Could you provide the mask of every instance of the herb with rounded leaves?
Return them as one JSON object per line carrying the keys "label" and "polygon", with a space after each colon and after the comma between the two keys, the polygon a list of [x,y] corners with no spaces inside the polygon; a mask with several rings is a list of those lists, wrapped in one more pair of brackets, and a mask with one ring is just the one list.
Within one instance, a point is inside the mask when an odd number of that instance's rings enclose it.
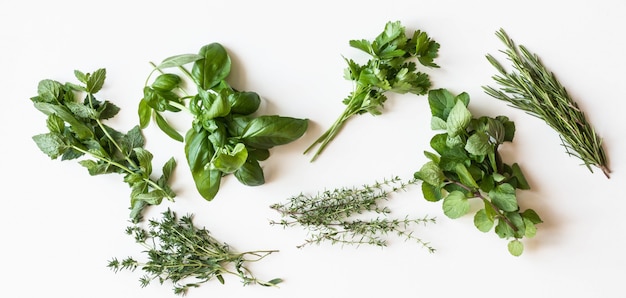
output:
{"label": "herb with rounded leaves", "polygon": [[413,59],[425,66],[435,68],[439,66],[433,62],[439,51],[439,45],[424,32],[419,30],[415,31],[410,38],[406,36],[405,27],[399,21],[387,23],[383,32],[372,41],[364,40],[353,40],[349,41],[349,45],[364,52],[373,57],[362,66],[351,59],[345,59],[348,65],[345,71],[345,78],[353,82],[354,90],[342,101],[346,106],[343,112],[326,132],[305,150],[304,155],[319,145],[311,161],[315,160],[338,134],[347,121],[353,116],[368,113],[375,116],[382,114],[383,106],[387,98],[385,94],[391,92],[402,94],[410,93],[420,95],[426,94],[431,86],[430,80],[428,75],[417,70],[417,66]]}
{"label": "herb with rounded leaves", "polygon": [[387,206],[381,206],[381,201],[387,201],[391,194],[406,190],[409,185],[414,184],[415,180],[404,182],[398,177],[394,177],[373,184],[350,188],[339,188],[325,191],[313,196],[302,194],[292,197],[285,203],[279,203],[269,206],[280,213],[284,219],[277,221],[270,220],[270,224],[286,227],[300,226],[308,230],[309,235],[305,242],[297,247],[325,242],[344,245],[357,245],[368,244],[382,247],[387,246],[387,235],[394,234],[408,241],[414,241],[422,245],[432,253],[435,249],[414,234],[411,228],[419,224],[435,223],[435,218],[427,217],[412,219],[407,217],[400,219],[393,219],[387,218],[391,211]]}
{"label": "herb with rounded leaves", "polygon": [[241,253],[233,251],[231,247],[215,239],[206,228],[199,228],[194,225],[192,215],[183,216],[179,218],[174,212],[168,210],[162,213],[162,220],[152,219],[148,221],[148,228],[143,228],[138,225],[131,226],[126,229],[126,233],[134,237],[135,241],[143,246],[148,260],[143,263],[132,257],[127,257],[121,260],[114,258],[109,261],[108,267],[117,272],[123,270],[133,271],[139,268],[146,273],[140,279],[141,286],[145,287],[155,280],[162,284],[168,281],[173,282],[173,290],[175,294],[183,296],[191,289],[216,278],[220,283],[225,284],[224,275],[233,275],[238,277],[244,285],[257,284],[265,286],[277,286],[283,279],[275,279],[264,281],[257,279],[247,267],[249,263],[259,261],[277,250],[261,251],[250,251]]}
{"label": "herb with rounded leaves", "polygon": [[[161,130],[176,140],[183,141],[186,156],[197,190],[207,200],[212,200],[218,192],[222,177],[232,173],[242,184],[252,186],[265,184],[264,174],[259,162],[269,158],[271,148],[292,142],[301,137],[307,130],[308,120],[274,115],[254,115],[260,105],[261,99],[257,93],[237,90],[226,81],[231,69],[231,60],[225,48],[218,43],[211,43],[201,48],[198,54],[183,54],[167,58],[155,68],[147,80],[143,91],[144,95],[139,104],[140,127],[147,127],[152,116]],[[184,137],[167,122],[163,112],[178,112],[182,110],[189,112],[193,117],[192,125]],[[190,79],[196,90],[191,95],[184,87],[184,78]],[[173,73],[161,73],[168,68],[176,68],[182,72],[183,77]],[[160,73],[151,84],[147,84],[155,71]],[[191,63],[191,71],[185,67]]]}
{"label": "herb with rounded leaves", "polygon": [[607,178],[610,178],[610,170],[608,166],[608,160],[601,139],[587,119],[585,115],[560,82],[550,70],[545,67],[537,55],[531,53],[524,45],[517,46],[502,28],[496,35],[506,45],[506,50],[502,51],[513,65],[516,72],[507,72],[503,66],[491,55],[486,55],[489,62],[496,68],[499,74],[492,77],[500,87],[499,91],[491,87],[484,87],[487,94],[497,99],[507,102],[512,106],[543,120],[559,134],[562,144],[568,155],[573,156],[581,160],[588,169],[593,172],[592,166],[601,169]]}
{"label": "herb with rounded leaves", "polygon": [[500,145],[513,140],[515,129],[514,123],[504,116],[473,118],[467,107],[470,99],[468,93],[462,93],[456,96],[446,89],[438,89],[429,91],[428,99],[432,114],[431,129],[446,131],[436,135],[431,139],[430,144],[436,153],[425,151],[425,156],[431,160],[423,165],[419,171],[415,173],[415,178],[422,181],[422,191],[425,199],[434,202],[442,200],[443,214],[453,219],[461,217],[470,212],[470,199],[480,199],[484,206],[474,214],[474,224],[481,232],[488,232],[495,226],[494,232],[501,238],[512,239],[508,245],[509,252],[517,257],[522,254],[524,246],[520,239],[536,235],[536,225],[543,222],[532,208],[521,211],[518,202],[516,190],[530,188],[518,164],[509,165],[503,162],[498,150]]}
{"label": "herb with rounded leaves", "polygon": [[[103,122],[113,117],[121,110],[109,101],[100,101],[94,96],[103,87],[106,76],[106,69],[98,69],[92,73],[74,72],[81,84],[67,83],[63,84],[57,81],[47,79],[39,82],[37,96],[30,98],[36,108],[48,116],[47,121],[48,133],[36,135],[32,138],[41,150],[52,159],[71,160],[87,156],[92,159],[83,159],[78,162],[88,169],[90,175],[116,173],[124,175],[124,180],[131,188],[131,219],[138,221],[145,206],[160,204],[163,199],[173,200],[175,194],[169,186],[168,181],[176,163],[173,158],[169,159],[163,167],[162,175],[156,180],[151,179],[153,155],[144,148],[144,138],[139,127],[135,126],[126,133],[121,133]],[[81,94],[87,94],[81,102],[77,100]]]}

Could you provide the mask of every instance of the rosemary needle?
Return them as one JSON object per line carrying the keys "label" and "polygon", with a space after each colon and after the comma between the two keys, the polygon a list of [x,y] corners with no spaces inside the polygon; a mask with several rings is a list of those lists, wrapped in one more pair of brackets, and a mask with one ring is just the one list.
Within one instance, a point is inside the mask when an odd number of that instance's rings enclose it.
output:
{"label": "rosemary needle", "polygon": [[552,72],[545,67],[537,55],[531,52],[522,45],[517,46],[504,30],[500,29],[496,34],[508,48],[502,51],[512,63],[516,72],[507,72],[501,64],[491,55],[486,56],[489,62],[501,73],[492,77],[500,86],[500,90],[490,87],[483,87],[487,94],[497,99],[508,102],[512,106],[526,112],[543,120],[559,134],[568,155],[576,157],[581,160],[588,169],[593,173],[592,165],[602,170],[606,177],[610,179],[610,171],[607,158],[602,141],[586,118],[583,112]]}

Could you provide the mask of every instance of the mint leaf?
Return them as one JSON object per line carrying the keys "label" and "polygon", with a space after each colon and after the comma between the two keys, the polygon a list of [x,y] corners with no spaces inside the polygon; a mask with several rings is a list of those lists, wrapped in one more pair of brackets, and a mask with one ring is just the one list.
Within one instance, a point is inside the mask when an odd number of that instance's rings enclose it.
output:
{"label": "mint leaf", "polygon": [[523,243],[520,241],[516,239],[517,240],[513,240],[508,243],[508,249],[512,256],[519,256],[523,253],[524,247]]}
{"label": "mint leaf", "polygon": [[453,137],[457,136],[460,132],[464,131],[469,124],[472,118],[471,114],[463,102],[457,101],[454,106],[450,112],[446,121],[447,125],[447,131],[449,136]]}
{"label": "mint leaf", "polygon": [[450,218],[454,219],[463,216],[469,212],[470,206],[469,202],[467,198],[463,192],[457,191],[453,191],[446,196],[443,200],[443,206],[442,204],[444,214]]}
{"label": "mint leaf", "polygon": [[491,198],[493,204],[504,211],[510,212],[518,210],[518,206],[516,197],[515,190],[509,183],[504,183],[497,186],[488,193]]}
{"label": "mint leaf", "polygon": [[486,211],[485,209],[481,209],[475,214],[474,219],[474,224],[478,230],[482,232],[486,232],[490,231],[494,224],[494,221],[488,216]]}

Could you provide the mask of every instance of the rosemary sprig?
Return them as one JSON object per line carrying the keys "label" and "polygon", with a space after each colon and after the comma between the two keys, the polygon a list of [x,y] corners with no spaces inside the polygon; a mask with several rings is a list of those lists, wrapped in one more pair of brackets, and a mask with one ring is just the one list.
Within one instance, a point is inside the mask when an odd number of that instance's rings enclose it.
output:
{"label": "rosemary sprig", "polygon": [[610,171],[606,154],[601,139],[596,133],[577,104],[571,97],[552,72],[545,67],[537,55],[532,53],[522,45],[517,46],[504,30],[500,29],[496,34],[498,38],[502,40],[507,49],[502,51],[512,63],[517,72],[507,72],[501,64],[491,55],[486,56],[488,60],[497,70],[500,74],[492,77],[501,86],[500,91],[488,86],[483,88],[487,94],[497,99],[505,101],[511,105],[543,120],[559,134],[568,155],[579,158],[589,170],[593,172],[592,166],[596,166],[602,170],[607,178],[610,178]]}
{"label": "rosemary sprig", "polygon": [[256,284],[267,286],[276,286],[283,279],[273,279],[269,281],[262,281],[254,277],[251,271],[245,266],[249,263],[258,261],[277,250],[259,251],[235,252],[225,243],[220,242],[211,236],[207,229],[194,226],[192,215],[186,215],[178,218],[174,212],[169,210],[163,212],[161,220],[149,220],[147,230],[136,224],[127,228],[126,233],[133,236],[137,242],[147,249],[146,253],[148,258],[147,262],[141,263],[131,256],[120,261],[116,257],[109,261],[108,267],[117,272],[121,270],[135,271],[139,266],[146,274],[139,279],[142,287],[149,285],[153,280],[158,280],[162,284],[169,279],[174,285],[174,294],[184,296],[189,288],[196,287],[215,278],[224,285],[223,274],[231,274],[239,277],[243,285]]}
{"label": "rosemary sprig", "polygon": [[[410,184],[414,184],[415,180],[404,182],[398,176],[368,185],[364,185],[359,188],[340,188],[324,191],[314,196],[302,194],[292,197],[284,204],[274,204],[269,207],[280,213],[283,219],[279,221],[269,221],[273,225],[280,225],[286,228],[300,225],[309,232],[308,237],[298,248],[327,241],[333,244],[352,245],[368,244],[382,247],[387,246],[387,241],[383,236],[392,233],[407,240],[415,241],[433,253],[435,249],[414,234],[410,227],[416,224],[436,223],[435,218],[427,217],[412,219],[406,217],[402,219],[390,219],[386,217],[392,212],[389,207],[379,205],[381,200],[388,200],[390,194],[406,190]],[[365,213],[378,215],[374,218],[356,218],[365,217]]]}

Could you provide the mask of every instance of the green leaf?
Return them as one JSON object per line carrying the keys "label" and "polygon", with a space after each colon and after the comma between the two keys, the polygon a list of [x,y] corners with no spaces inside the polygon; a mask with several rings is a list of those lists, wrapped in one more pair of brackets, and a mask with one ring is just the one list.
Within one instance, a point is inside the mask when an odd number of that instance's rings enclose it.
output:
{"label": "green leaf", "polygon": [[461,163],[457,163],[455,167],[455,172],[459,177],[460,181],[465,185],[474,188],[479,188],[478,184],[477,183],[468,170],[465,166],[465,165]]}
{"label": "green leaf", "polygon": [[200,128],[193,127],[187,132],[185,139],[185,154],[197,189],[203,198],[210,201],[214,198],[218,191],[222,174],[219,170],[213,169],[209,166],[214,153],[214,150],[209,140],[207,131]]}
{"label": "green leaf", "polygon": [[173,139],[180,142],[183,142],[184,140],[183,136],[177,131],[173,128],[170,125],[159,113],[154,113],[156,123],[159,128],[166,134]]}
{"label": "green leaf", "polygon": [[231,151],[227,148],[223,148],[217,152],[216,157],[213,159],[212,164],[214,167],[224,173],[232,173],[239,169],[246,161],[248,157],[248,152],[244,144],[238,143]]}
{"label": "green leaf", "polygon": [[68,102],[67,101],[66,106],[70,111],[72,113],[76,116],[77,116],[81,118],[97,120],[99,118],[98,116],[98,112],[94,109],[82,104],[74,102]]}
{"label": "green leaf", "polygon": [[158,76],[151,85],[152,88],[156,90],[166,91],[170,91],[177,87],[180,83],[181,79],[178,75],[167,73]]}
{"label": "green leaf", "polygon": [[481,209],[475,214],[474,219],[474,224],[479,231],[483,232],[487,232],[491,230],[494,224],[494,223],[493,219],[488,216],[486,211],[485,209]]}
{"label": "green leaf", "polygon": [[532,209],[528,209],[521,213],[521,214],[524,219],[529,219],[532,223],[537,224],[544,222],[542,220],[536,212]]}
{"label": "green leaf", "polygon": [[139,124],[142,129],[146,128],[150,122],[150,119],[152,115],[152,111],[153,111],[145,99],[141,99],[139,104],[138,111],[139,120]]}
{"label": "green leaf", "polygon": [[525,232],[524,236],[530,238],[534,237],[536,235],[537,229],[534,223],[530,220],[526,218],[523,218],[524,223],[525,227]]}
{"label": "green leaf", "polygon": [[440,200],[444,197],[442,193],[441,188],[432,185],[428,183],[422,183],[421,187],[423,195],[426,200],[431,202],[435,202]]}
{"label": "green leaf", "polygon": [[62,96],[61,98],[62,90],[62,84],[56,81],[47,79],[45,80],[41,80],[38,84],[38,96],[32,99],[34,100],[32,101],[39,102],[54,103],[58,102],[62,102]]}
{"label": "green leaf", "polygon": [[516,162],[512,166],[512,173],[513,177],[515,177],[517,181],[517,188],[521,189],[526,190],[530,189],[530,186],[525,177],[520,167]]}
{"label": "green leaf", "polygon": [[159,69],[163,69],[167,68],[184,66],[185,65],[199,60],[204,58],[204,56],[197,54],[180,54],[182,55],[177,55],[169,57],[163,60],[157,67]]}
{"label": "green leaf", "polygon": [[257,160],[249,158],[238,170],[234,172],[234,176],[238,179],[238,181],[245,185],[252,186],[256,186],[264,184],[265,182],[263,170],[259,164]]}
{"label": "green leaf", "polygon": [[93,133],[90,127],[86,125],[82,122],[75,118],[74,116],[66,107],[43,102],[37,102],[33,105],[40,111],[47,115],[55,114],[69,124],[71,128],[76,134],[79,139],[86,139],[93,138]]}
{"label": "green leaf", "polygon": [[164,182],[167,182],[171,176],[176,166],[176,160],[172,157],[163,165],[162,170],[162,176],[164,180]]}
{"label": "green leaf", "polygon": [[47,155],[52,159],[56,159],[65,152],[68,148],[67,144],[64,142],[62,137],[57,133],[48,133],[44,134],[34,135],[32,138],[41,151]]}
{"label": "green leaf", "polygon": [[137,194],[132,198],[136,201],[143,201],[150,205],[157,205],[161,203],[163,198],[167,195],[161,190],[154,190],[147,193],[141,193]]}
{"label": "green leaf", "polygon": [[511,241],[508,244],[508,249],[512,256],[519,256],[523,253],[524,247],[523,243],[520,241],[516,239]]}
{"label": "green leaf", "polygon": [[87,74],[86,88],[87,92],[92,93],[96,93],[101,90],[102,87],[104,83],[106,76],[106,70],[102,68],[97,70],[90,74]]}
{"label": "green leaf", "polygon": [[431,119],[431,129],[434,130],[447,130],[447,122],[442,119],[438,117],[434,116]]}
{"label": "green leaf", "polygon": [[414,173],[414,177],[423,181],[426,183],[431,185],[435,187],[439,187],[442,185],[445,178],[443,172],[435,162],[429,161],[423,165],[419,171]]}
{"label": "green leaf", "polygon": [[439,118],[446,121],[450,112],[455,105],[456,101],[454,96],[451,92],[446,89],[435,89],[428,92],[428,99],[432,116]]}
{"label": "green leaf", "polygon": [[465,104],[458,100],[455,105],[450,112],[446,121],[447,127],[447,131],[449,136],[453,137],[457,136],[460,132],[464,131],[469,124],[472,118],[471,114],[465,105]]}
{"label": "green leaf", "polygon": [[509,238],[514,237],[514,231],[504,220],[500,219],[498,219],[498,223],[495,228],[495,232],[500,238],[505,239]]}
{"label": "green leaf", "polygon": [[54,114],[50,114],[52,115],[49,115],[46,121],[47,127],[51,133],[59,133],[59,134],[63,133],[63,132],[65,128],[65,123],[61,118]]}
{"label": "green leaf", "polygon": [[202,120],[208,120],[226,116],[231,112],[230,104],[228,100],[228,95],[222,92],[215,94],[215,93],[199,90],[198,94],[201,98],[203,103],[204,109],[201,113]]}
{"label": "green leaf", "polygon": [[268,149],[278,145],[281,145],[289,143],[299,138],[306,132],[308,124],[308,119],[300,119],[273,115],[271,116],[260,116],[251,120],[245,128],[241,137],[242,140],[246,145],[261,149]]}
{"label": "green leaf", "polygon": [[446,196],[443,200],[443,204],[442,205],[444,214],[450,218],[455,219],[461,217],[469,212],[470,206],[469,202],[465,194],[459,191],[453,191]]}
{"label": "green leaf", "polygon": [[489,136],[486,134],[481,132],[477,132],[472,135],[467,139],[467,143],[465,144],[465,148],[470,154],[477,155],[486,155],[493,150],[493,145],[489,141]]}
{"label": "green leaf", "polygon": [[196,83],[201,89],[206,90],[212,89],[214,87],[227,77],[230,72],[231,66],[231,60],[225,48],[220,43],[212,43],[202,47],[198,54],[204,58],[195,61],[192,70],[192,75]]}
{"label": "green leaf", "polygon": [[236,114],[247,115],[254,113],[259,108],[261,100],[258,94],[254,92],[236,92],[227,97],[229,102],[230,102],[231,112]]}
{"label": "green leaf", "polygon": [[153,155],[148,151],[140,147],[133,148],[139,162],[139,166],[141,167],[143,172],[144,172],[146,177],[148,177],[152,172],[152,163]]}
{"label": "green leaf", "polygon": [[491,198],[492,203],[502,210],[508,212],[510,212],[518,210],[518,206],[514,187],[507,183],[504,183],[497,186],[488,193]]}

